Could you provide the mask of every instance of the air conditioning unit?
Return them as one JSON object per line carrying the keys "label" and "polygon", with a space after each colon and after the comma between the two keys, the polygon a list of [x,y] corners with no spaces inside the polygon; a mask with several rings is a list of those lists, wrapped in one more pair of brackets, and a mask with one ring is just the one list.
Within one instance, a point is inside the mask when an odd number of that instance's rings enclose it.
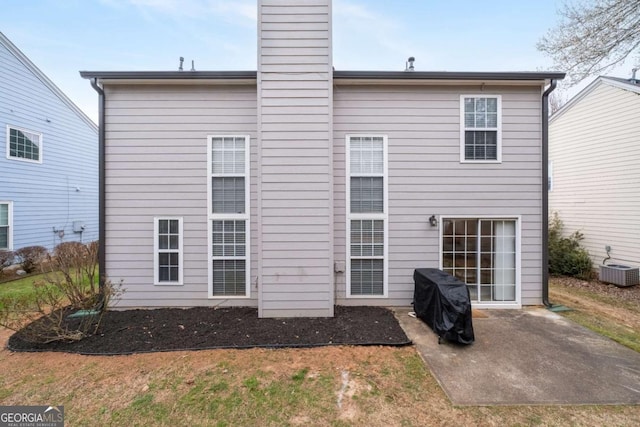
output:
{"label": "air conditioning unit", "polygon": [[635,285],[640,283],[640,269],[622,265],[610,264],[612,265],[601,265],[599,277],[600,281],[613,284],[620,287],[626,287]]}

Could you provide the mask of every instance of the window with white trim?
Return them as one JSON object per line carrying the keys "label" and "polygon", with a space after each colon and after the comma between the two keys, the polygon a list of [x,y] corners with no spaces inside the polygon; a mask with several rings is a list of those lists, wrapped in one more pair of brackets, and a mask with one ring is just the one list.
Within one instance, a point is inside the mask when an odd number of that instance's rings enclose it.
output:
{"label": "window with white trim", "polygon": [[473,301],[484,302],[514,302],[517,298],[516,292],[517,284],[517,220],[511,219],[443,218],[442,223],[442,269],[448,273],[467,283]]}
{"label": "window with white trim", "polygon": [[210,297],[248,297],[250,272],[248,244],[249,240],[249,136],[209,136],[208,140],[209,166],[209,223],[210,245]]}
{"label": "window with white trim", "polygon": [[38,163],[42,163],[42,135],[43,134],[7,125],[7,142],[6,155],[8,159],[27,161]]}
{"label": "window with white trim", "polygon": [[0,250],[12,250],[12,202],[0,201]]}
{"label": "window with white trim", "polygon": [[472,96],[462,95],[461,100],[461,162],[501,162],[501,99],[500,95],[488,96]]}
{"label": "window with white trim", "polygon": [[351,135],[346,137],[347,151],[347,252],[347,297],[379,297],[387,295],[387,153],[387,136],[363,135]]}
{"label": "window with white trim", "polygon": [[154,262],[155,266],[154,283],[157,285],[183,285],[183,222],[182,218],[172,217],[158,217],[154,219]]}

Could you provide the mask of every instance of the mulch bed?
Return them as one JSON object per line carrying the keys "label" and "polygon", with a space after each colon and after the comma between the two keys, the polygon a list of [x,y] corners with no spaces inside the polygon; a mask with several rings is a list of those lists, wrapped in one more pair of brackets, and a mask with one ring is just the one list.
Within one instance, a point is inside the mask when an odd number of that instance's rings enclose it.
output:
{"label": "mulch bed", "polygon": [[21,340],[19,331],[10,337],[7,346],[12,351],[52,351],[99,355],[129,354],[165,351],[229,348],[279,347],[310,347],[332,345],[387,345],[398,346],[412,344],[390,310],[379,307],[350,307],[336,306],[334,318],[259,318],[255,308],[198,308],[182,309],[168,308],[149,310],[108,311],[104,315],[100,326],[96,334],[74,342],[56,342],[45,344],[35,344]]}

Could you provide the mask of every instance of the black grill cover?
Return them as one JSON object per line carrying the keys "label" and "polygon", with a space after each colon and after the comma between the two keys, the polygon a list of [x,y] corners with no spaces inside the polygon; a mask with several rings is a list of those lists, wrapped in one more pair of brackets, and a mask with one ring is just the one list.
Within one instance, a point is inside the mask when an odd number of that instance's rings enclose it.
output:
{"label": "black grill cover", "polygon": [[422,268],[414,270],[414,309],[416,316],[426,322],[440,338],[462,344],[470,344],[474,342],[474,333],[472,323],[472,315],[469,291],[467,285],[449,274],[435,268]]}

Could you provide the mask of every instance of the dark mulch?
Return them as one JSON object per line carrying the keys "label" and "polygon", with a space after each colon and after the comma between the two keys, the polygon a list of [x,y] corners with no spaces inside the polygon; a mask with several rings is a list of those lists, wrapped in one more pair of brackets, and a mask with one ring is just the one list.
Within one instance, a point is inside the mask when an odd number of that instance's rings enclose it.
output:
{"label": "dark mulch", "polygon": [[387,309],[378,307],[348,307],[336,306],[334,318],[258,318],[257,310],[252,308],[206,308],[109,311],[105,313],[100,326],[96,334],[75,342],[56,342],[45,344],[35,344],[21,340],[19,331],[10,337],[7,347],[15,351],[54,351],[85,354],[123,354],[194,349],[271,347],[307,347],[331,345],[406,345],[411,343],[398,323],[392,312]]}

